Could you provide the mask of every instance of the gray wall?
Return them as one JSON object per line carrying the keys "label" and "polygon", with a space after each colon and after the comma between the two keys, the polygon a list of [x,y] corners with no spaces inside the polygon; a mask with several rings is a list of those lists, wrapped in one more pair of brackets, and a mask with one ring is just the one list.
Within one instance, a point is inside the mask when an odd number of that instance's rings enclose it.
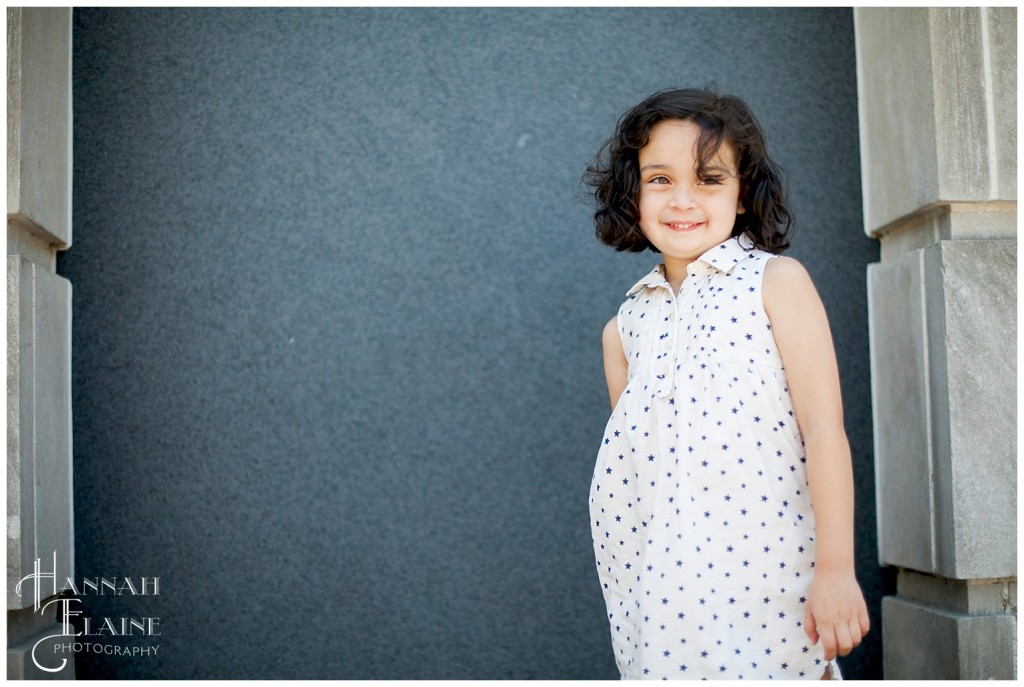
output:
{"label": "gray wall", "polygon": [[[876,619],[884,581],[876,557],[864,265],[877,259],[877,245],[862,232],[852,13],[847,9],[516,9],[74,10],[74,247],[59,257],[58,270],[74,283],[73,374],[76,567],[79,575],[160,576],[161,596],[87,598],[92,616],[158,615],[162,630],[157,657],[78,657],[79,677],[236,678],[615,678],[616,674],[590,544],[586,494],[607,410],[599,347],[599,332],[631,284],[657,260],[653,255],[619,255],[593,239],[589,207],[576,198],[578,177],[622,110],[658,88],[711,83],[748,99],[770,133],[769,144],[789,174],[801,227],[790,254],[804,261],[819,285],[835,330],[857,475],[859,572]],[[868,643],[843,664],[850,676],[881,677],[878,621]]]}

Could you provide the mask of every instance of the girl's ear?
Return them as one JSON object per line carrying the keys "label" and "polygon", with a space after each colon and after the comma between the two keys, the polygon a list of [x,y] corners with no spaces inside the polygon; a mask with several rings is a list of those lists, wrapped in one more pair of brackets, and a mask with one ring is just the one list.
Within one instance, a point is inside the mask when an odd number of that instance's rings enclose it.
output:
{"label": "girl's ear", "polygon": [[736,214],[743,214],[745,213],[745,209],[743,206],[742,201],[738,201],[737,207]]}

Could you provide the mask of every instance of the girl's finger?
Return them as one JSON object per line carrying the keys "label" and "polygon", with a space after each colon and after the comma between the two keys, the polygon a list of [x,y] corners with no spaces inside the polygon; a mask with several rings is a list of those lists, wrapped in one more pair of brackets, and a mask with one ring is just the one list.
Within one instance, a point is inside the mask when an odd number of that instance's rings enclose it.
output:
{"label": "girl's finger", "polygon": [[850,634],[849,627],[845,624],[839,624],[835,626],[835,631],[838,655],[845,656],[852,651],[854,644]]}
{"label": "girl's finger", "polygon": [[862,637],[868,633],[870,629],[870,620],[868,615],[867,610],[862,608],[859,614],[859,621]]}
{"label": "girl's finger", "polygon": [[851,639],[852,644],[851,649],[860,645],[862,641],[863,637],[858,620],[851,620],[847,625],[847,629]]}
{"label": "girl's finger", "polygon": [[815,627],[813,616],[809,607],[805,608],[804,623],[804,628],[805,632],[813,645],[818,642],[818,634]]}
{"label": "girl's finger", "polygon": [[825,660],[831,660],[835,658],[837,654],[837,640],[835,631],[833,627],[826,627],[822,626],[815,629],[820,638],[825,654]]}

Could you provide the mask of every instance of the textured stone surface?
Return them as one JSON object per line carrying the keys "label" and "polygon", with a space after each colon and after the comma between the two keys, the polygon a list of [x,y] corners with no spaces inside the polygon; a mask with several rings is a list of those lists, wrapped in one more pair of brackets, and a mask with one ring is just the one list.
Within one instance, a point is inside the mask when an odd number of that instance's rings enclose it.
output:
{"label": "textured stone surface", "polygon": [[1015,680],[1017,676],[1016,656],[1017,652],[1017,620],[1015,615],[980,615],[960,619],[958,623],[958,648],[960,668],[960,679],[969,680]]}
{"label": "textured stone surface", "polygon": [[[54,644],[71,642],[71,638],[55,639],[45,639],[63,632],[62,625],[56,624],[57,610],[57,603],[36,611],[32,608],[7,612],[7,676],[8,680],[39,679],[75,679],[73,654],[62,651],[54,651]],[[40,640],[44,640],[35,653],[40,665],[46,668],[56,668],[61,665],[61,658],[65,656],[69,659],[62,669],[56,672],[47,672],[36,666],[32,656],[32,649]]]}
{"label": "textured stone surface", "polygon": [[55,251],[39,236],[22,230],[15,221],[8,220],[7,227],[7,255],[20,255],[52,272],[56,272],[56,258]]}
{"label": "textured stone surface", "polygon": [[866,231],[874,233],[935,202],[1014,200],[1016,196],[1015,70],[1012,65],[1016,51],[1015,8],[874,8],[856,8],[861,143]]}
{"label": "textured stone surface", "polygon": [[[18,643],[7,645],[7,680],[75,680],[75,654],[60,647],[72,642],[75,638],[61,635],[62,629],[60,625],[51,627],[37,635]],[[33,659],[34,648],[39,667]],[[53,672],[39,668],[59,669]]]}
{"label": "textured stone surface", "polygon": [[953,612],[965,614],[987,614],[1016,613],[1016,578],[992,580],[987,579],[971,580],[958,580],[920,573],[912,570],[901,569],[898,574],[897,585],[897,593],[905,600],[931,606],[941,607]]}
{"label": "textured stone surface", "polygon": [[996,197],[1003,199],[1017,199],[1017,193],[1017,76],[1017,7],[990,7],[982,9],[986,23],[986,39],[989,45],[991,86],[990,93],[993,102],[992,125],[995,138],[998,142],[995,174],[997,178]]}
{"label": "textured stone surface", "polygon": [[873,386],[881,557],[883,562],[915,568],[898,572],[898,596],[884,598],[885,675],[893,679],[1010,679],[1016,677],[1016,202],[1016,10],[1012,8],[856,8],[865,230],[882,235],[882,263],[869,268]]}
{"label": "textured stone surface", "polygon": [[919,212],[898,223],[882,237],[880,254],[882,263],[887,263],[897,259],[906,252],[923,248],[942,240],[981,239],[1015,239],[1017,235],[1017,210],[1015,202],[996,201],[992,202],[951,203],[932,206],[926,211]]}
{"label": "textured stone surface", "polygon": [[937,199],[938,176],[931,60],[931,39],[927,8],[871,8],[859,7],[854,9],[857,41],[860,138],[863,176],[864,228],[870,233],[928,204]]}
{"label": "textured stone surface", "polygon": [[7,431],[8,527],[7,608],[12,609],[24,608],[35,602],[31,594],[17,595],[15,589],[18,581],[32,572],[36,559],[42,559],[44,570],[52,569],[53,552],[57,555],[58,577],[73,574],[73,556],[70,355],[71,288],[68,281],[18,256],[7,256],[8,320],[8,382]]}
{"label": "textured stone surface", "polygon": [[1016,355],[1016,242],[1012,240],[944,241],[868,268],[877,487],[880,529],[879,548],[881,562],[958,579],[1011,577],[1016,575]]}
{"label": "textured stone surface", "polygon": [[893,597],[886,597],[883,601],[883,634],[891,640],[885,643],[885,679],[1015,679],[1016,616],[1008,614],[970,615],[955,613]]}
{"label": "textured stone surface", "polygon": [[50,243],[66,248],[71,242],[70,214],[71,210],[71,88],[53,88],[54,84],[70,84],[71,56],[71,11],[67,8],[37,8],[8,8],[8,176],[7,205],[8,219]]}
{"label": "textured stone surface", "polygon": [[941,242],[925,250],[929,358],[935,476],[936,544],[936,573],[952,578],[993,578],[1016,576],[1016,409],[1016,240],[1010,240]]}
{"label": "textured stone surface", "polygon": [[984,22],[981,7],[944,7],[927,9],[930,29],[936,141],[931,144],[937,155],[938,185],[931,200],[986,200],[992,198],[991,189],[995,181],[991,176],[990,158],[994,160],[997,152],[993,147],[996,141],[990,141],[988,127],[989,103],[987,92],[990,87],[985,77],[987,53],[991,47],[982,40]]}
{"label": "textured stone surface", "polygon": [[941,239],[941,226],[942,220],[949,210],[948,206],[934,207],[928,211],[917,213],[887,232],[880,241],[880,259],[881,264],[887,264],[899,259],[905,253],[923,248]]}
{"label": "textured stone surface", "polygon": [[929,571],[933,569],[932,467],[929,432],[927,363],[925,355],[925,327],[922,297],[922,250],[905,254],[892,262],[871,264],[868,268],[869,325],[871,342],[872,390],[877,506],[880,524],[878,534],[879,556],[882,563]]}
{"label": "textured stone surface", "polygon": [[24,642],[34,636],[48,633],[57,621],[57,604],[45,606],[51,597],[42,600],[38,611],[33,605],[23,609],[8,610],[6,627],[8,645]]}
{"label": "textured stone surface", "polygon": [[957,617],[932,608],[895,597],[884,597],[882,607],[882,632],[887,640],[884,644],[885,679],[956,679],[959,674],[957,631]]}
{"label": "textured stone surface", "polygon": [[943,240],[978,239],[1017,239],[1017,210],[1015,202],[995,202],[993,203],[956,203],[946,207],[939,214],[937,222],[938,235]]}

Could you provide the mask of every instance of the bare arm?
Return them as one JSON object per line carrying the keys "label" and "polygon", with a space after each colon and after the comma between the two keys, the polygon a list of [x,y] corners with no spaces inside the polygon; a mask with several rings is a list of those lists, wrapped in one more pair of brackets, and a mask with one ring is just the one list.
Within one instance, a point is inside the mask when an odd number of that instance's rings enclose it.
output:
{"label": "bare arm", "polygon": [[825,309],[805,269],[797,261],[787,258],[774,258],[767,263],[764,276],[763,300],[786,373],[797,421],[805,444],[808,480],[815,521],[815,577],[808,596],[805,630],[812,641],[822,640],[827,659],[849,653],[870,629],[866,606],[854,572],[853,514],[854,510],[852,463],[849,445],[845,432],[838,369]]}
{"label": "bare arm", "polygon": [[604,367],[612,410],[617,403],[627,384],[628,378],[628,365],[623,350],[618,327],[617,317],[613,317],[604,328],[602,336]]}

